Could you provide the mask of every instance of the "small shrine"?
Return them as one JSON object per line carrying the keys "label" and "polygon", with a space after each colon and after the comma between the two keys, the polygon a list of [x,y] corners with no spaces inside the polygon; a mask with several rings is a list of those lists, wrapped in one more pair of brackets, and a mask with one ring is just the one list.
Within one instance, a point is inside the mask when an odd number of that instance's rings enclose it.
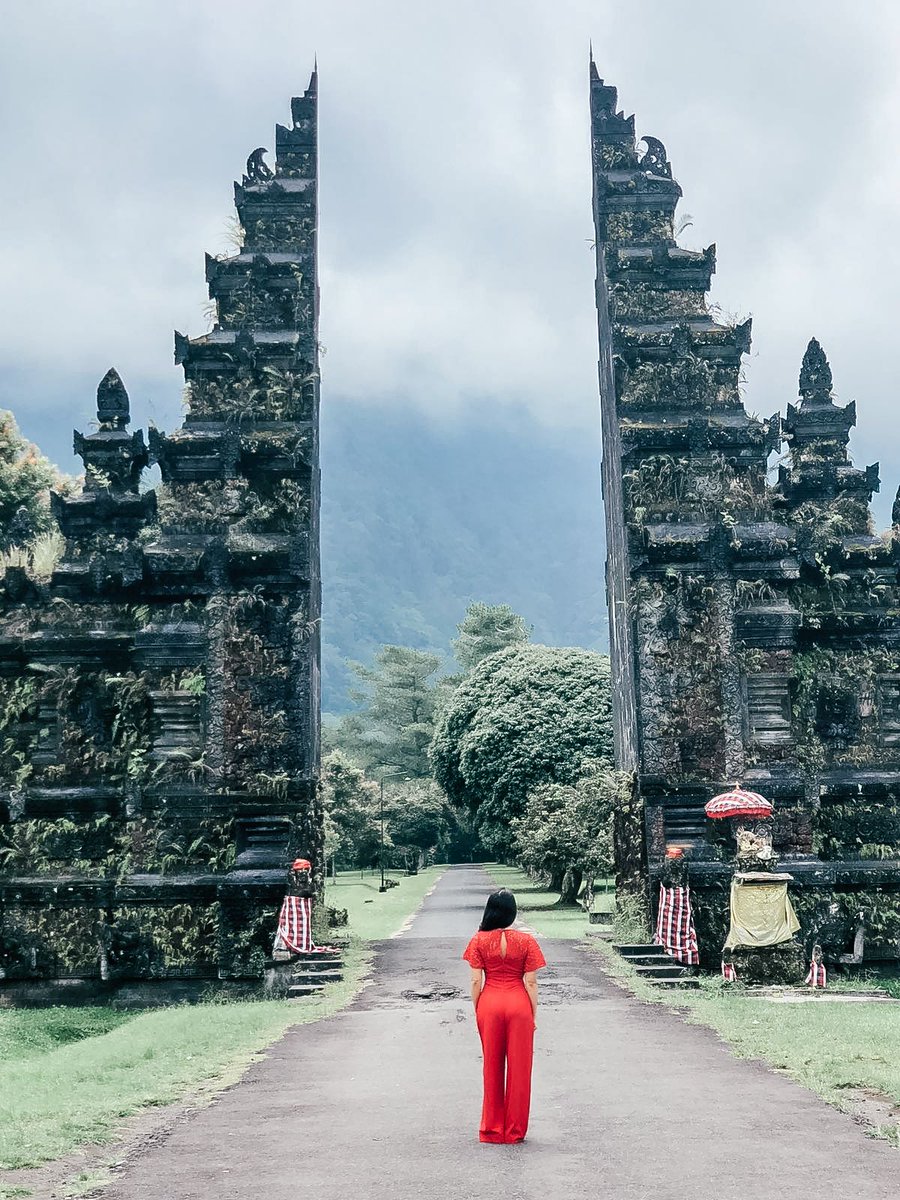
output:
{"label": "small shrine", "polygon": [[709,819],[728,821],[736,843],[735,867],[730,890],[730,924],[722,951],[723,975],[729,981],[740,980],[750,983],[797,983],[804,977],[804,951],[796,936],[801,926],[788,893],[788,885],[794,882],[793,876],[779,870],[773,843],[773,805],[758,793],[746,791],[736,785],[733,789],[712,799],[704,808]]}

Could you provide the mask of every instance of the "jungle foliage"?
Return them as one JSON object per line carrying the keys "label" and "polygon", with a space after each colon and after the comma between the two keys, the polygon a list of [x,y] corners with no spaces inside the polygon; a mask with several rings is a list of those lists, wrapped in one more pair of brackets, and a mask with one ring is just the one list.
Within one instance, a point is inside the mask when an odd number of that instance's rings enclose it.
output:
{"label": "jungle foliage", "polygon": [[12,413],[0,410],[0,552],[5,554],[14,548],[24,549],[31,546],[40,536],[50,533],[55,527],[49,506],[49,491],[52,486],[59,486],[65,483],[52,463],[21,435]]}

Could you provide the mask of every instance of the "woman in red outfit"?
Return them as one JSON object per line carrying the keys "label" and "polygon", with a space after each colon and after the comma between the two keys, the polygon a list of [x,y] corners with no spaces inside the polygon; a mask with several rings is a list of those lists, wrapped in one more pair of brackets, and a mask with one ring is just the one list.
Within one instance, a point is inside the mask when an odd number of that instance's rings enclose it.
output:
{"label": "woman in red outfit", "polygon": [[517,1143],[523,1141],[527,1132],[530,1104],[533,1045],[538,999],[537,971],[547,965],[535,939],[530,934],[508,928],[516,918],[517,908],[513,893],[503,889],[489,896],[479,930],[469,943],[463,956],[472,968],[471,991],[483,1052],[484,1098],[479,1136],[482,1143]]}

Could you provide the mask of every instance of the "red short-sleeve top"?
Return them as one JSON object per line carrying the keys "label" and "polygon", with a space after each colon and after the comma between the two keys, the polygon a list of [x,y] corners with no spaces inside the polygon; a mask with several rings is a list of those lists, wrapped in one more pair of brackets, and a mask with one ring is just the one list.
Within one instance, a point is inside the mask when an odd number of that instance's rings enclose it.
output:
{"label": "red short-sleeve top", "polygon": [[[506,929],[477,932],[470,941],[462,957],[475,969],[485,970],[486,983],[518,983],[526,972],[537,971],[547,965],[537,941],[532,935],[520,930]],[[502,934],[506,936],[506,955],[501,954]]]}

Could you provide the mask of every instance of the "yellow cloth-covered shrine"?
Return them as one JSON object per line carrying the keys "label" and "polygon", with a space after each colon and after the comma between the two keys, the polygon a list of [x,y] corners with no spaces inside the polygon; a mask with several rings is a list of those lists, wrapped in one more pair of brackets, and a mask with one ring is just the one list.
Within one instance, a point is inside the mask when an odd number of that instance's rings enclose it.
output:
{"label": "yellow cloth-covered shrine", "polygon": [[739,874],[732,880],[730,908],[731,922],[724,949],[731,950],[739,946],[754,947],[774,946],[791,940],[800,928],[800,923],[788,895],[787,887],[790,877],[764,873]]}

